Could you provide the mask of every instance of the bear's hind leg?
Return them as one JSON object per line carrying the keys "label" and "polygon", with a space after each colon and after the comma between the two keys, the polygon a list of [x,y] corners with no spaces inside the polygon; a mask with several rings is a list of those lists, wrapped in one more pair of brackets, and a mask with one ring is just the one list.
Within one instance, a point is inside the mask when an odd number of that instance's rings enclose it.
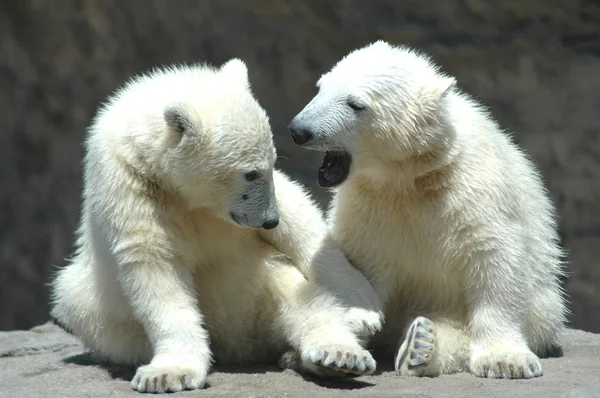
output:
{"label": "bear's hind leg", "polygon": [[72,263],[60,269],[52,282],[52,307],[50,315],[60,327],[81,339],[85,346],[97,360],[114,364],[129,365],[142,363],[148,361],[152,355],[152,348],[141,324],[135,321],[119,291],[115,287],[115,283],[107,282],[97,276],[92,265],[88,265],[92,260],[75,258]]}
{"label": "bear's hind leg", "polygon": [[525,332],[529,346],[534,353],[540,358],[555,357],[559,357],[563,355],[563,350],[560,342],[560,338],[564,328],[568,311],[565,304],[565,300],[558,283],[548,283],[547,286],[540,287],[536,293],[530,297],[530,306],[527,314]]}
{"label": "bear's hind leg", "polygon": [[469,351],[469,339],[468,334],[458,322],[443,319],[429,318],[420,316],[408,323],[404,337],[395,357],[395,370],[398,375],[407,376],[435,376],[463,371],[468,369]]}

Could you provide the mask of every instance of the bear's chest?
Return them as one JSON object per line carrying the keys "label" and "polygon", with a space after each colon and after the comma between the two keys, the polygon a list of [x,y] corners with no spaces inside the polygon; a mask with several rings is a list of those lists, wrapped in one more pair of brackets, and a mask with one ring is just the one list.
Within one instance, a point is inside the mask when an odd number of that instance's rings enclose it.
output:
{"label": "bear's chest", "polygon": [[[178,225],[176,242],[178,260],[192,273],[198,306],[203,316],[203,324],[211,336],[211,347],[217,359],[223,362],[233,362],[257,355],[264,355],[270,351],[266,345],[256,343],[269,334],[263,322],[269,323],[268,319],[275,311],[273,301],[268,299],[268,290],[272,272],[269,266],[279,252],[259,238],[255,230],[239,228],[219,219],[198,216],[194,219],[186,219]],[[260,353],[252,351],[257,348]]]}
{"label": "bear's chest", "polygon": [[444,210],[437,202],[409,195],[389,195],[379,192],[375,194],[347,191],[339,193],[335,199],[331,214],[332,230],[334,237],[352,264],[360,270],[369,278],[382,299],[397,295],[399,291],[413,292],[415,286],[435,290],[443,296],[443,292],[453,293],[462,289],[462,267],[461,260],[452,246],[452,226],[444,215]]}
{"label": "bear's chest", "polygon": [[238,267],[252,272],[256,271],[261,258],[264,258],[269,248],[259,239],[255,230],[238,227],[226,221],[214,216],[205,210],[197,210],[172,218],[171,231],[173,236],[172,241],[180,262],[195,274],[204,274],[209,279],[219,274],[221,270],[230,276],[235,275]]}

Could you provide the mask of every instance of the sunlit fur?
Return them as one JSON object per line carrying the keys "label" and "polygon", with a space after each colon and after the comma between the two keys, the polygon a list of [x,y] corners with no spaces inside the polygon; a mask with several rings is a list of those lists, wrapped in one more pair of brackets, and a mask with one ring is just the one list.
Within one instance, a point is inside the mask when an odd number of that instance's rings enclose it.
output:
{"label": "sunlit fur", "polygon": [[[351,152],[353,161],[349,177],[335,192],[328,219],[334,237],[352,264],[364,273],[373,284],[385,308],[385,327],[372,344],[391,353],[404,339],[404,331],[414,317],[425,316],[432,321],[435,342],[430,361],[423,371],[408,373],[429,376],[466,370],[483,377],[527,378],[542,375],[539,357],[561,352],[558,341],[566,315],[565,300],[559,280],[564,271],[553,206],[533,164],[481,105],[455,87],[455,79],[444,74],[424,55],[404,47],[396,47],[380,41],[349,54],[319,80],[319,93],[297,117],[316,135],[314,149],[326,147],[344,148]],[[354,98],[367,107],[356,113],[347,106],[347,98]]]}
{"label": "sunlit fur", "polygon": [[[235,58],[219,68],[202,65],[165,68],[134,79],[117,92],[99,112],[91,126],[85,144],[83,204],[76,251],[67,266],[60,269],[52,283],[52,315],[60,324],[82,338],[87,348],[107,362],[141,365],[131,385],[139,391],[160,392],[202,387],[213,360],[223,363],[274,361],[288,349],[298,350],[304,370],[320,372],[313,363],[329,353],[357,359],[356,366],[374,368],[375,362],[356,337],[380,329],[382,320],[377,297],[367,280],[353,268],[328,236],[321,212],[301,187],[273,168],[276,156],[267,116],[250,91],[246,66]],[[267,230],[238,225],[229,215],[231,209],[241,209],[246,201],[255,203],[244,209],[247,224],[260,224],[260,209],[269,207],[280,215],[278,228]],[[257,180],[266,187],[258,199],[242,197]],[[249,183],[243,176],[256,169],[261,177]]]}

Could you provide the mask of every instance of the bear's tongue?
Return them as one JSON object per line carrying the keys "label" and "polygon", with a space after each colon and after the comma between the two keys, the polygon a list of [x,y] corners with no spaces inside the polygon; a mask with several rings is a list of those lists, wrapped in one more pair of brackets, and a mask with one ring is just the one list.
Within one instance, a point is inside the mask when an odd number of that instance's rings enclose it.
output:
{"label": "bear's tongue", "polygon": [[322,164],[318,172],[318,183],[320,186],[325,188],[334,187],[345,181],[349,173],[351,162],[351,158],[349,153],[345,151],[326,151]]}

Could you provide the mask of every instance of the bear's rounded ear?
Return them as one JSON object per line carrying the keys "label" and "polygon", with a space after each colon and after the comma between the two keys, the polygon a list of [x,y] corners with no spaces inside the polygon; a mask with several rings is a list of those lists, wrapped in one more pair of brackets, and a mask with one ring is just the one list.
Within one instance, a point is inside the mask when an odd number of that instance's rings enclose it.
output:
{"label": "bear's rounded ear", "polygon": [[428,85],[422,92],[421,97],[422,95],[421,102],[429,108],[437,108],[440,102],[445,96],[449,92],[456,86],[456,78],[449,76],[445,76],[436,76],[432,85]]}
{"label": "bear's rounded ear", "polygon": [[438,87],[437,92],[440,99],[444,97],[451,89],[455,87],[457,82],[455,78],[451,76],[443,76],[438,79]]}
{"label": "bear's rounded ear", "polygon": [[243,61],[237,58],[233,58],[221,66],[221,72],[225,74],[230,78],[244,85],[248,85],[248,71],[247,67]]}
{"label": "bear's rounded ear", "polygon": [[197,132],[199,128],[198,124],[199,120],[194,110],[186,104],[180,103],[174,103],[166,106],[163,113],[164,119],[169,130],[179,136],[183,136],[183,135]]}

